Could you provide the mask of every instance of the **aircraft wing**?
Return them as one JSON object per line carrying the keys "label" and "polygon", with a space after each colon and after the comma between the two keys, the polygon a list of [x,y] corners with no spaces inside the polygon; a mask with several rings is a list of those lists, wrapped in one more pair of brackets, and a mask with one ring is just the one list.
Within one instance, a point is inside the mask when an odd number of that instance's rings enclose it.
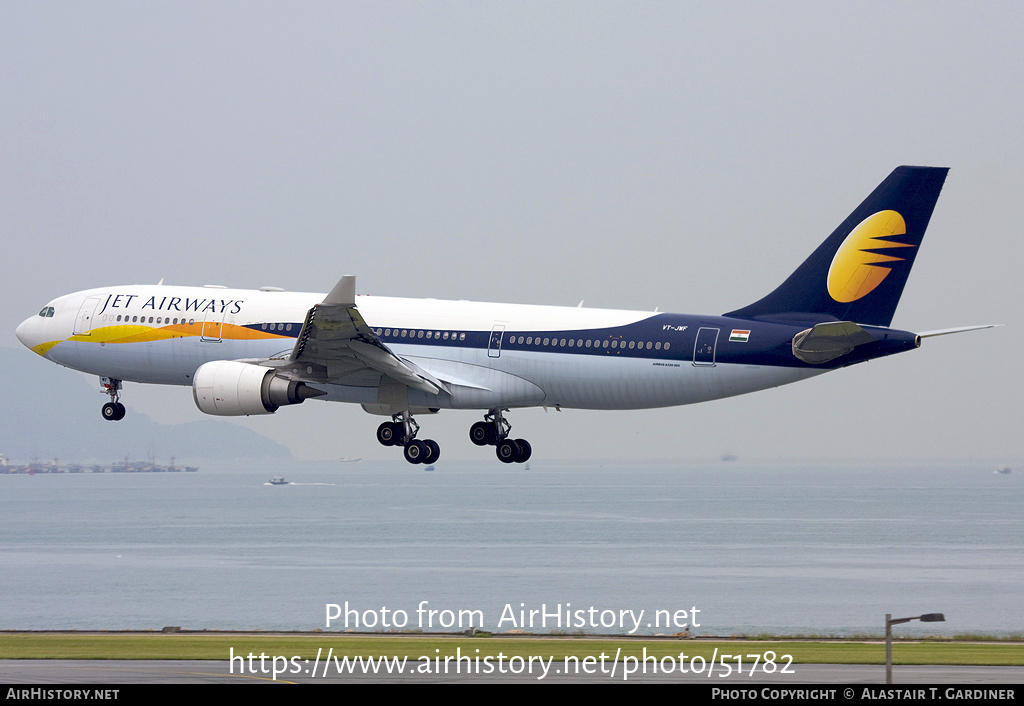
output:
{"label": "aircraft wing", "polygon": [[381,342],[364,320],[355,303],[355,276],[343,276],[323,301],[309,310],[295,346],[287,358],[268,362],[292,377],[313,383],[368,385],[379,382],[380,374],[412,388],[434,395],[445,388],[444,384],[411,362],[400,358]]}

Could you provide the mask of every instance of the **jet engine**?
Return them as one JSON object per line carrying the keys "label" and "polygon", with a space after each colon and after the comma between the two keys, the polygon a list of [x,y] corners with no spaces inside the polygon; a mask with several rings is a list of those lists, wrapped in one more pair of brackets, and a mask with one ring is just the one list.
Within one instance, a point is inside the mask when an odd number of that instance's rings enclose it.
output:
{"label": "jet engine", "polygon": [[275,412],[280,406],[298,404],[309,398],[328,394],[304,383],[288,379],[276,373],[273,369],[252,364],[229,361],[214,361],[200,366],[195,373],[193,380],[193,393],[197,407],[206,414],[225,416],[268,414]]}

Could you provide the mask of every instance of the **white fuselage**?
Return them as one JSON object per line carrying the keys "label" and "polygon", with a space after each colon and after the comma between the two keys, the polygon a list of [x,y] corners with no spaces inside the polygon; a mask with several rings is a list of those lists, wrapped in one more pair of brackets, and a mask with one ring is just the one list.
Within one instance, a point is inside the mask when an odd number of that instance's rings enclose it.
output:
{"label": "white fuselage", "polygon": [[[596,409],[628,409],[681,405],[736,395],[785,384],[819,374],[826,369],[762,363],[746,354],[749,342],[729,340],[733,327],[752,328],[752,322],[643,312],[456,301],[359,296],[355,306],[381,342],[397,355],[444,381],[448,389],[436,395],[409,389],[408,403],[414,407],[480,409],[539,405]],[[217,288],[135,285],[88,290],[59,298],[19,326],[17,335],[28,348],[61,365],[105,377],[143,383],[192,385],[194,372],[205,363],[220,360],[264,361],[285,358],[291,352],[308,311],[324,299],[323,294]],[[328,393],[323,399],[375,405],[382,403],[379,376],[362,376],[340,384],[317,385]],[[710,341],[710,351],[700,350],[702,337]]]}

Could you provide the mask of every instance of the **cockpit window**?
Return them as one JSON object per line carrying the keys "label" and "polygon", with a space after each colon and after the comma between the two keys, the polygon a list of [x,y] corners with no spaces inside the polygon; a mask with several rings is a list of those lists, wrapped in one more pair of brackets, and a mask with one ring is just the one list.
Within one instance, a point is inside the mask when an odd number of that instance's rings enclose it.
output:
{"label": "cockpit window", "polygon": [[54,316],[54,307],[48,306],[41,309],[38,315],[41,317],[49,318]]}

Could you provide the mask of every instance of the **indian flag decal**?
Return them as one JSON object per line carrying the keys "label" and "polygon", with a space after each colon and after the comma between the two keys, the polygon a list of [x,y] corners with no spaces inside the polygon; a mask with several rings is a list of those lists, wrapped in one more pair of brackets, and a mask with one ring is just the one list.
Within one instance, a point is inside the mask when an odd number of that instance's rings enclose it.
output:
{"label": "indian flag decal", "polygon": [[730,342],[739,342],[746,343],[748,340],[750,334],[750,330],[741,330],[735,329],[731,331],[729,339]]}

